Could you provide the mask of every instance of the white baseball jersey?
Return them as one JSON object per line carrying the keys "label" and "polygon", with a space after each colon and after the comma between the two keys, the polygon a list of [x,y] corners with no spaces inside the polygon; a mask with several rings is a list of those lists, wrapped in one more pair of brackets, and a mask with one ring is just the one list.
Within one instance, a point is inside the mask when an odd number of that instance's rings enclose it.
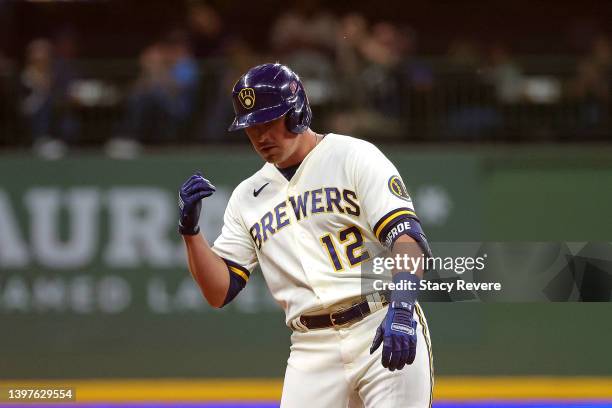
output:
{"label": "white baseball jersey", "polygon": [[266,163],[260,170],[237,186],[229,201],[224,218],[222,233],[214,243],[213,250],[228,263],[230,270],[248,281],[251,271],[259,264],[272,295],[285,311],[287,326],[294,319],[304,313],[329,306],[362,294],[360,283],[361,263],[371,256],[364,243],[376,243],[381,251],[387,227],[400,217],[414,214],[413,206],[395,166],[371,143],[343,135],[327,134],[304,159],[289,182],[273,164]]}

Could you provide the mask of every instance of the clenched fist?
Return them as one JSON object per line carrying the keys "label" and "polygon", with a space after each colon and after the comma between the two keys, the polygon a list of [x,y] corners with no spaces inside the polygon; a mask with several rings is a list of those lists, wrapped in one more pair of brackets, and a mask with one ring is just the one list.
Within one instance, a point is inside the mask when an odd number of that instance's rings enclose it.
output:
{"label": "clenched fist", "polygon": [[179,196],[178,200],[180,212],[178,232],[183,235],[195,235],[199,233],[200,229],[198,223],[201,210],[201,200],[206,197],[211,196],[216,190],[215,186],[208,180],[198,171],[187,180],[181,187],[179,191]]}

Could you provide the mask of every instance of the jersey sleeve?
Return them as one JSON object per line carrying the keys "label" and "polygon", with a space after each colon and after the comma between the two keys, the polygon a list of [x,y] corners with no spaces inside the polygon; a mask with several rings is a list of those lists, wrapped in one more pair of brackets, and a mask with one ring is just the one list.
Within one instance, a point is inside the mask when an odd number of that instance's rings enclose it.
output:
{"label": "jersey sleeve", "polygon": [[251,273],[257,264],[257,258],[254,244],[248,232],[236,207],[236,203],[235,194],[232,194],[224,215],[224,222],[220,236],[215,241],[213,245],[212,250],[223,259],[232,273],[242,278],[246,285]]}
{"label": "jersey sleeve", "polygon": [[418,220],[414,209],[412,200],[398,171],[388,158],[374,145],[365,142],[354,152],[352,156],[354,182],[358,198],[372,231],[380,242],[384,242],[387,234],[394,225],[407,218],[413,218]]}

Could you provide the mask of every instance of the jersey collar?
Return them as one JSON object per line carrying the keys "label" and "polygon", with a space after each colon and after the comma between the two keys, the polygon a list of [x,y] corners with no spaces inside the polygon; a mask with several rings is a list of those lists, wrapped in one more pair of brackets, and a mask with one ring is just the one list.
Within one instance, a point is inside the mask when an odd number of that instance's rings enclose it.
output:
{"label": "jersey collar", "polygon": [[311,160],[311,159],[324,150],[328,140],[333,134],[329,133],[309,152],[298,166],[298,167],[291,179],[292,180],[287,180],[285,177],[274,164],[266,162],[262,169],[265,175],[284,184],[296,184],[298,181],[302,172]]}

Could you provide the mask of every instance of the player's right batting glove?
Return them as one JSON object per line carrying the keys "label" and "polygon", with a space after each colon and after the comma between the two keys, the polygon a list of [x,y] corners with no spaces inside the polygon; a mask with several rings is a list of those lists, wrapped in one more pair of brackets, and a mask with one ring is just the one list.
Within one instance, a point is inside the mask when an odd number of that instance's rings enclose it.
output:
{"label": "player's right batting glove", "polygon": [[[413,317],[414,308],[414,304],[416,300],[416,291],[393,291],[391,294],[391,302],[388,308],[387,315],[378,328],[370,350],[371,355],[383,343],[382,358],[382,365],[392,371],[396,370],[401,370],[406,364],[410,365],[414,362],[416,355],[417,339],[416,330],[417,324]],[[418,282],[418,277],[406,272],[400,272],[393,277],[394,284],[401,281],[409,281]]]}
{"label": "player's right batting glove", "polygon": [[178,200],[180,212],[178,233],[185,235],[195,235],[199,233],[200,229],[198,225],[201,208],[201,200],[213,194],[217,188],[208,180],[198,171],[187,180],[181,187],[179,191],[179,196]]}

